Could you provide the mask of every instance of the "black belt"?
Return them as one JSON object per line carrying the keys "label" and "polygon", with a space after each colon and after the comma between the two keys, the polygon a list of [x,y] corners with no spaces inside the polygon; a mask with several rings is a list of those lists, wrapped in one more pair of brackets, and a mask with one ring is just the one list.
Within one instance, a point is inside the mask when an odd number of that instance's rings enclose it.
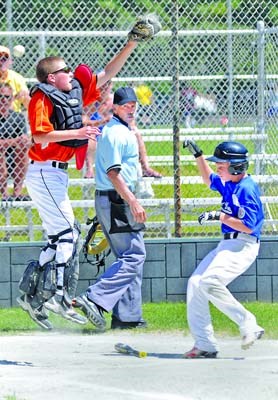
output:
{"label": "black belt", "polygon": [[110,189],[112,190],[100,190],[96,189],[95,191],[95,195],[98,196],[107,196],[110,202],[116,203],[119,204],[123,204],[124,202],[124,201],[121,197],[116,190]]}
{"label": "black belt", "polygon": [[[68,168],[68,163],[66,162],[62,162],[52,161],[52,167],[64,170],[67,170]],[[36,162],[33,160],[31,160],[31,164],[33,164]]]}
{"label": "black belt", "polygon": [[225,233],[224,236],[224,240],[233,239],[237,238],[239,233],[240,232],[233,232],[229,233]]}
{"label": "black belt", "polygon": [[109,190],[100,190],[96,189],[95,191],[95,195],[102,196],[108,196],[112,194],[116,194],[117,192],[114,190],[113,189]]}
{"label": "black belt", "polygon": [[229,233],[225,233],[224,236],[224,240],[235,239],[237,238],[243,240],[250,242],[257,243],[259,242],[259,239],[257,237],[249,235],[244,233],[236,232],[231,232]]}

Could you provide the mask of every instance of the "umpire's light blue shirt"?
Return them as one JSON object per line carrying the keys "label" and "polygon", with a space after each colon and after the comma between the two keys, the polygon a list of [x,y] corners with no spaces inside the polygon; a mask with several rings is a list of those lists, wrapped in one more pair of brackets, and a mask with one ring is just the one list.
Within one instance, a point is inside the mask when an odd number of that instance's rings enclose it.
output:
{"label": "umpire's light blue shirt", "polygon": [[139,159],[138,150],[138,143],[135,135],[128,127],[128,125],[117,116],[114,116],[104,127],[98,141],[97,146],[95,162],[95,171],[96,189],[101,190],[116,190],[107,175],[107,173],[113,169],[119,169],[122,176],[127,185],[134,191],[137,180]]}

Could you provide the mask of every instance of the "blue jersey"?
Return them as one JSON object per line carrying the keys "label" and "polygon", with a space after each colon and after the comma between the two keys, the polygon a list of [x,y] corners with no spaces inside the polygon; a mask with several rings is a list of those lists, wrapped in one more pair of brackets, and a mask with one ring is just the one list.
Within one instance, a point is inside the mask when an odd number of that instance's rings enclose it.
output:
{"label": "blue jersey", "polygon": [[[230,216],[240,219],[246,227],[252,230],[251,235],[260,238],[261,231],[264,219],[263,207],[260,198],[260,191],[258,186],[250,176],[248,175],[238,182],[231,182],[233,181],[223,182],[217,174],[214,173],[210,175],[211,183],[210,188],[219,192],[222,196],[222,206],[221,211]],[[222,233],[234,232],[234,229],[224,224],[221,224]]]}
{"label": "blue jersey", "polygon": [[96,152],[95,164],[96,176],[95,174],[96,185],[96,189],[101,190],[110,190],[115,189],[107,174],[110,170],[115,169],[119,170],[125,182],[130,189],[134,192],[138,174],[138,166],[139,160],[138,143],[135,134],[130,130],[125,122],[114,116],[104,127],[98,141]]}

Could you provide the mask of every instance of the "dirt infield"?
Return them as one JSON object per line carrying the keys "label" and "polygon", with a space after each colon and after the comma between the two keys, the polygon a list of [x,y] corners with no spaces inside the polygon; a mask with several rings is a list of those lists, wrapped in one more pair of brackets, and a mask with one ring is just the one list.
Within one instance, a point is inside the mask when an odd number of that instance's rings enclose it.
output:
{"label": "dirt infield", "polygon": [[[87,399],[110,400],[242,400],[250,399],[257,400],[273,400],[278,398],[278,341],[260,340],[248,351],[241,350],[239,339],[218,339],[221,349],[218,360],[182,360],[182,353],[192,347],[192,339],[181,334],[124,333],[118,332],[90,335],[51,333],[40,333],[17,336],[0,336],[0,400],[4,399],[9,395],[15,395],[17,400],[83,400]],[[114,349],[114,345],[119,342],[126,343],[138,349],[148,351],[148,357],[142,358],[119,354]]]}

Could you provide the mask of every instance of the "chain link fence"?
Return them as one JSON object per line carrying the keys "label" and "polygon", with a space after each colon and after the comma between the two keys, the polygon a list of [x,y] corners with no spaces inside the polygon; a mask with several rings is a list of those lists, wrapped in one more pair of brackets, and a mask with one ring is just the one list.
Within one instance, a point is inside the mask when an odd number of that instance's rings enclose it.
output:
{"label": "chain link fence", "polygon": [[[163,178],[145,177],[139,180],[139,196],[149,215],[145,237],[161,238],[168,237],[219,236],[219,226],[213,223],[200,227],[196,219],[202,211],[220,208],[220,198],[202,184],[193,159],[181,146],[185,137],[194,138],[206,154],[210,155],[219,142],[228,139],[237,140],[246,145],[251,156],[250,171],[261,187],[266,216],[264,235],[276,235],[278,227],[277,166],[278,143],[277,139],[278,117],[278,67],[277,63],[278,23],[277,5],[274,0],[232,1],[191,0],[183,1],[97,1],[93,2],[68,0],[47,2],[6,0],[0,7],[0,44],[13,49],[17,44],[25,47],[25,55],[20,58],[14,56],[12,68],[25,77],[29,89],[35,82],[35,65],[40,58],[50,55],[61,55],[72,68],[81,63],[87,63],[96,71],[101,70],[126,41],[127,33],[137,16],[152,12],[158,14],[164,30],[152,41],[139,46],[113,82],[113,89],[126,84],[134,86],[139,100],[137,123],[145,142],[150,167],[161,173]],[[29,201],[16,201],[12,199],[1,202],[0,240],[26,241],[41,240],[44,236],[37,212]],[[69,171],[70,181],[69,193],[77,218],[86,230],[86,218],[94,216],[94,179],[84,179],[85,171],[76,171],[73,164]],[[7,182],[11,194],[14,179],[10,176]]]}

